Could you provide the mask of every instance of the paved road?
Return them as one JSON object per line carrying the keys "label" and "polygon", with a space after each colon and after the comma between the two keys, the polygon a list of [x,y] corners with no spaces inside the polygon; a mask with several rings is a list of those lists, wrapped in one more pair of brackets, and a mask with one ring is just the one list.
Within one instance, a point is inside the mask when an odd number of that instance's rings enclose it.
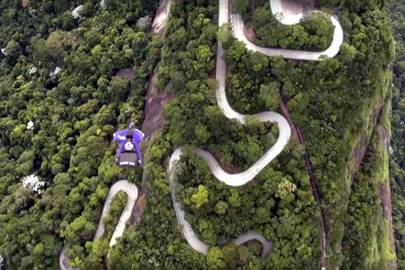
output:
{"label": "paved road", "polygon": [[61,270],[78,270],[80,269],[70,267],[68,263],[68,259],[65,254],[65,248],[64,246],[61,252],[60,251],[59,260],[59,265]]}
{"label": "paved road", "polygon": [[126,223],[129,219],[131,215],[134,206],[138,197],[138,190],[136,185],[125,180],[121,180],[112,185],[104,205],[96,233],[95,234],[93,241],[100,239],[104,233],[105,229],[104,228],[103,219],[108,213],[111,207],[111,203],[116,194],[121,191],[127,193],[127,203],[121,215],[117,225],[111,238],[109,246],[111,247],[115,245],[118,237],[121,237],[125,229]]}
{"label": "paved road", "polygon": [[[341,44],[343,43],[344,35],[342,27],[339,21],[333,16],[330,17],[331,21],[334,26],[334,33],[332,42],[326,50],[317,52],[285,49],[267,48],[261,47],[251,42],[246,36],[244,30],[244,24],[242,18],[239,14],[233,14],[231,18],[233,33],[236,39],[243,42],[248,50],[256,51],[269,56],[280,56],[287,59],[304,60],[315,61],[320,60],[323,55],[331,58],[336,56],[339,53]],[[278,19],[280,23],[288,25],[299,23],[303,17],[308,14],[304,13],[300,13],[295,15],[284,13],[280,1],[281,0],[270,0],[270,4],[273,15]],[[311,11],[311,13],[322,12],[320,11]],[[227,0],[219,0],[223,2]]]}
{"label": "paved road", "polygon": [[[279,128],[280,134],[276,144],[272,147],[254,164],[250,168],[243,172],[238,174],[229,174],[223,170],[213,156],[209,153],[201,149],[197,149],[196,153],[206,161],[215,177],[220,181],[230,186],[241,186],[251,181],[266,166],[282,151],[288,142],[291,135],[291,130],[287,120],[279,114],[272,112],[265,112],[253,115],[249,117],[254,117],[262,122],[272,122],[277,124]],[[201,241],[185,217],[184,211],[175,194],[175,166],[177,161],[181,159],[182,151],[180,147],[173,154],[170,159],[168,172],[171,188],[172,198],[177,218],[182,230],[183,236],[192,248],[197,251],[206,254],[208,249],[208,245]],[[232,109],[228,102],[226,95],[226,64],[223,58],[224,51],[220,42],[218,42],[217,49],[217,57],[216,78],[218,82],[218,87],[216,95],[218,105],[227,118],[236,120],[243,124],[245,123],[248,116],[239,113]],[[248,232],[239,236],[233,243],[240,245],[253,240],[257,240],[261,242],[263,246],[262,256],[267,256],[271,249],[272,243],[259,234],[254,232]],[[229,22],[229,2],[226,0],[220,0],[219,5],[219,25]]]}
{"label": "paved road", "polygon": [[[196,251],[201,252],[199,253],[207,254],[208,250],[208,245],[201,241],[198,236],[193,229],[191,225],[185,218],[185,213],[181,204],[178,200],[176,196],[175,166],[178,160],[179,162],[182,152],[179,147],[173,154],[170,160],[169,165],[169,177],[171,192],[172,199],[176,214],[178,222],[181,227],[181,231],[183,236],[191,247]],[[272,242],[267,240],[261,235],[253,231],[250,231],[239,236],[239,237],[232,241],[236,246],[242,245],[253,240],[259,241],[262,245],[262,257],[267,257],[271,250],[272,246]]]}
{"label": "paved road", "polygon": [[[230,186],[241,186],[249,182],[266,166],[275,158],[278,156],[287,144],[291,135],[291,129],[287,121],[284,117],[277,113],[269,111],[249,116],[253,117],[262,122],[269,122],[276,123],[279,128],[279,137],[276,143],[254,164],[247,170],[241,173],[235,174],[230,174],[224,171],[213,156],[209,153],[201,149],[197,149],[196,153],[206,161],[215,177],[220,181]],[[318,52],[264,48],[256,45],[249,41],[244,32],[244,26],[242,18],[238,13],[231,16],[231,25],[234,37],[244,43],[249,50],[256,51],[269,56],[279,56],[299,60],[320,61],[322,56],[333,57],[337,55],[343,42],[343,30],[337,19],[331,16],[331,20],[334,26],[334,34],[332,43],[327,50]],[[182,153],[182,149],[178,147],[172,155],[170,159],[168,171],[171,189],[171,194],[178,222],[181,227],[183,236],[191,247],[196,251],[206,254],[208,249],[208,245],[201,241],[189,223],[185,218],[185,214],[181,204],[176,198],[175,189],[176,184],[175,173],[176,163],[180,160]],[[232,109],[228,102],[226,95],[226,73],[227,71],[222,44],[218,42],[217,47],[216,78],[218,82],[218,88],[216,94],[218,105],[227,118],[236,120],[243,124],[245,123],[248,116],[239,113]],[[280,0],[270,0],[270,4],[274,15],[284,24],[297,24],[306,14],[284,14]],[[263,251],[262,256],[267,256],[272,247],[272,243],[260,235],[254,232],[248,232],[238,237],[233,243],[239,245],[252,240],[257,240],[261,242],[263,246]],[[229,22],[229,0],[219,0],[219,26]]]}
{"label": "paved road", "polygon": [[[116,244],[117,238],[121,237],[125,229],[126,223],[129,219],[131,215],[133,208],[138,197],[138,190],[135,184],[130,183],[126,180],[121,180],[112,185],[110,189],[104,205],[97,229],[93,241],[100,239],[104,233],[105,230],[103,222],[104,217],[107,215],[111,207],[111,203],[116,194],[121,191],[127,193],[127,203],[121,215],[117,225],[111,238],[109,245],[111,247]],[[79,270],[72,268],[68,265],[66,254],[65,256],[65,248],[63,248],[60,254],[59,259],[59,265],[62,270]]]}
{"label": "paved road", "polygon": [[239,237],[232,241],[236,246],[239,246],[244,244],[253,240],[255,240],[259,241],[262,245],[262,252],[261,254],[262,258],[266,258],[271,251],[272,247],[272,242],[267,240],[266,238],[259,234],[253,231],[249,231],[239,236]]}

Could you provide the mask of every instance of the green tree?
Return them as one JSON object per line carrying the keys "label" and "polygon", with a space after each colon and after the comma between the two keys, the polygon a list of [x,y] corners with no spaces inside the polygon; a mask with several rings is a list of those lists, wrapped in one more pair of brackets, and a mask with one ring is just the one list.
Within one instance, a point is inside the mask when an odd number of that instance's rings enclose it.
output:
{"label": "green tree", "polygon": [[208,250],[207,259],[207,263],[209,268],[212,269],[223,269],[227,266],[226,265],[223,259],[223,255],[221,251],[222,250],[217,247],[213,247]]}
{"label": "green tree", "polygon": [[280,84],[277,82],[272,82],[269,84],[262,84],[260,87],[259,97],[262,102],[266,105],[266,107],[272,110],[277,110],[279,106],[279,100],[280,98],[279,94]]}
{"label": "green tree", "polygon": [[227,203],[223,201],[219,201],[215,206],[215,212],[220,215],[221,215],[225,214],[228,208],[228,204]]}
{"label": "green tree", "polygon": [[192,201],[197,209],[201,207],[203,205],[209,202],[208,197],[208,191],[204,185],[199,185],[196,191],[192,194],[191,199],[191,203]]}
{"label": "green tree", "polygon": [[219,29],[217,35],[218,40],[222,43],[227,43],[230,39],[232,36],[231,30],[228,24],[223,24]]}

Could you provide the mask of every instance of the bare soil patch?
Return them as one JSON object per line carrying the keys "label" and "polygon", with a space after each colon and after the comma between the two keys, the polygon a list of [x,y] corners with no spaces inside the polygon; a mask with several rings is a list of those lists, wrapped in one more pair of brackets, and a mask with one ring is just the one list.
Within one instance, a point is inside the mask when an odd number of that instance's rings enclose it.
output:
{"label": "bare soil patch", "polygon": [[130,224],[133,225],[137,225],[139,222],[146,208],[146,195],[145,193],[141,193],[132,211],[130,219]]}
{"label": "bare soil patch", "polygon": [[[389,183],[389,179],[382,179],[385,183],[379,185],[379,196],[383,213],[384,218],[389,222],[389,237],[391,246],[391,250],[395,251],[395,242],[393,226],[392,219],[392,199],[391,188]],[[377,128],[380,140],[380,141],[384,146],[385,150],[388,151],[389,145],[389,138],[387,130],[380,124]],[[390,264],[390,269],[398,269],[394,259]]]}
{"label": "bare soil patch", "polygon": [[[354,160],[355,164],[354,165],[351,169],[351,179],[353,179],[353,177],[358,171],[364,158],[366,151],[367,148],[369,144],[369,138],[366,137],[366,134],[362,134],[359,138],[358,142],[353,150],[350,160]],[[376,105],[371,118],[371,122],[373,126],[373,128],[376,124],[379,116],[382,110],[383,105],[383,101],[382,97],[380,97]]]}
{"label": "bare soil patch", "polygon": [[174,98],[174,94],[167,91],[163,91],[159,94],[156,86],[156,82],[157,78],[155,73],[150,80],[149,87],[145,102],[145,119],[142,126],[142,129],[146,136],[146,137],[150,137],[160,126],[163,120],[162,115],[164,107],[168,102]]}
{"label": "bare soil patch", "polygon": [[[389,236],[391,248],[392,251],[395,251],[395,242],[393,226],[392,221],[392,203],[391,205],[392,200],[391,189],[389,184],[381,184],[379,187],[379,196],[381,201],[381,205],[383,212],[384,218],[388,219],[389,225]],[[392,269],[397,269],[397,265],[394,259],[389,265],[391,270]]]}
{"label": "bare soil patch", "polygon": [[117,72],[115,76],[124,79],[131,81],[135,78],[134,72],[133,72],[132,68],[124,68],[126,69],[122,69]]}
{"label": "bare soil patch", "polygon": [[387,130],[381,125],[379,125],[377,130],[380,137],[380,140],[383,145],[385,150],[388,151],[389,149],[389,144],[390,138],[389,138]]}
{"label": "bare soil patch", "polygon": [[354,149],[350,160],[354,160],[355,164],[355,165],[352,170],[352,177],[358,171],[364,158],[368,145],[368,141],[366,137],[362,136],[361,136]]}
{"label": "bare soil patch", "polygon": [[384,216],[384,217],[390,221],[392,221],[392,217],[391,198],[391,191],[389,185],[385,184],[380,184],[379,189],[380,198],[383,210]]}
{"label": "bare soil patch", "polygon": [[253,28],[251,27],[245,27],[244,31],[246,36],[249,39],[247,40],[254,41],[256,38],[256,34]]}

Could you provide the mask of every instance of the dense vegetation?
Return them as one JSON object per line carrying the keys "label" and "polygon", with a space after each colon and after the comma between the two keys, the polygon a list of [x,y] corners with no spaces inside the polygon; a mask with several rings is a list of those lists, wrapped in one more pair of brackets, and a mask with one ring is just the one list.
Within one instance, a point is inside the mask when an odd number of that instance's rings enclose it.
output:
{"label": "dense vegetation", "polygon": [[[132,118],[138,125],[142,122],[143,96],[148,77],[158,56],[154,50],[160,46],[159,40],[151,36],[148,29],[142,29],[136,26],[137,18],[154,13],[157,3],[152,1],[133,1],[129,4],[118,1],[109,1],[103,10],[95,0],[85,3],[79,19],[72,18],[71,10],[79,5],[79,1],[33,1],[24,8],[19,1],[0,1],[2,45],[7,55],[1,55],[0,113],[1,163],[0,197],[0,254],[4,257],[6,269],[42,269],[57,268],[57,258],[65,239],[65,244],[72,247],[68,253],[82,269],[90,269],[82,259],[92,247],[77,246],[93,238],[103,200],[107,194],[109,185],[124,173],[113,164],[113,148],[108,148],[113,131],[120,125],[125,124]],[[40,195],[21,185],[21,177],[35,173],[45,184],[45,189]],[[122,68],[133,68],[136,79],[131,83],[126,79],[114,76]],[[129,181],[139,179],[139,170],[131,173]],[[63,69],[58,75],[50,76],[57,66]],[[33,120],[34,130],[28,130],[26,124]],[[29,71],[36,66],[36,72]],[[134,93],[127,99],[129,92]]]}
{"label": "dense vegetation", "polygon": [[[230,268],[235,269],[261,269],[265,267],[280,269],[299,267],[316,268],[320,259],[318,213],[298,146],[292,142],[282,155],[252,183],[240,188],[230,188],[214,179],[205,163],[190,152],[181,160],[178,177],[178,196],[185,206],[188,218],[202,238],[210,247],[207,257],[197,254],[180,238],[180,230],[169,221],[175,218],[165,171],[164,161],[176,146],[187,145],[190,150],[198,146],[208,150],[215,155],[228,171],[242,171],[259,158],[273,143],[278,134],[274,127],[253,122],[246,126],[227,120],[216,105],[215,94],[216,86],[210,75],[215,59],[217,1],[208,1],[204,3],[178,3],[173,7],[161,65],[158,69],[160,86],[176,93],[176,98],[168,107],[165,115],[166,123],[161,135],[150,148],[149,172],[149,194],[148,209],[138,227],[128,231],[120,245],[111,254],[111,260],[117,269],[126,269],[132,265],[142,268],[160,267],[167,269],[197,268],[204,269]],[[228,245],[230,241],[248,230],[257,231],[275,243],[271,256],[264,261],[259,259],[256,244],[238,247]],[[251,65],[249,54],[240,43],[235,52],[241,65],[246,66],[264,87],[268,79],[261,75],[269,72],[270,64],[255,73]],[[269,62],[268,57],[260,56],[257,60]],[[275,96],[272,102],[277,102],[279,96]],[[132,255],[122,257],[123,253]]]}
{"label": "dense vegetation", "polygon": [[[23,8],[20,2],[3,0],[0,5],[1,45],[8,55],[0,57],[0,252],[7,269],[57,269],[59,251],[65,246],[72,265],[84,269],[101,269],[107,258],[113,269],[318,269],[321,256],[319,218],[321,212],[313,197],[309,177],[301,155],[308,153],[318,183],[327,225],[329,268],[341,265],[383,270],[392,259],[392,251],[387,249],[388,229],[379,202],[377,185],[387,174],[386,150],[382,149],[375,127],[378,122],[385,127],[389,113],[390,83],[389,67],[393,56],[393,44],[388,21],[382,9],[384,1],[318,1],[321,6],[335,7],[341,5],[338,14],[345,30],[345,42],[338,57],[320,62],[299,62],[267,57],[247,51],[242,43],[230,37],[225,42],[229,101],[237,111],[249,114],[267,110],[279,110],[281,97],[286,101],[293,122],[302,129],[305,139],[303,146],[292,138],[286,148],[252,183],[240,188],[229,188],[215,179],[204,162],[192,153],[195,147],[202,147],[212,153],[227,171],[236,172],[246,169],[273,145],[278,136],[277,126],[250,121],[246,126],[227,119],[217,106],[215,97],[216,85],[213,75],[217,37],[218,0],[175,1],[164,40],[151,34],[148,24],[139,23],[139,18],[156,13],[157,1],[130,1],[108,0],[104,10],[97,1],[87,1],[79,19],[73,19],[71,12],[80,2],[33,1]],[[114,146],[109,143],[114,130],[132,119],[139,125],[143,120],[143,98],[152,71],[158,72],[158,89],[172,92],[177,97],[166,107],[164,127],[144,145],[147,194],[147,208],[138,226],[127,228],[122,238],[112,250],[108,250],[109,238],[126,198],[120,194],[114,201],[113,212],[104,220],[108,232],[100,241],[92,241],[104,200],[112,183],[124,177],[133,182],[141,183],[142,170],[124,171],[113,165]],[[264,1],[257,1],[257,13],[252,16],[249,5],[245,15],[257,32],[257,43],[279,47],[321,49],[328,45],[331,30],[327,20],[321,32],[313,33],[317,21],[308,20],[298,31],[280,27],[279,33],[299,31],[299,36],[275,36],[268,31],[274,21]],[[194,252],[182,237],[175,217],[166,171],[168,158],[177,146],[186,146],[186,154],[179,163],[177,196],[184,205],[188,219],[200,236],[210,247],[207,256]],[[256,241],[236,248],[230,241],[247,230],[257,231],[273,242],[272,254],[265,259],[260,258],[260,246]],[[30,174],[37,174],[47,184],[40,195],[22,186],[21,179]],[[114,75],[123,68],[133,68],[135,79],[131,81]],[[368,148],[362,167],[355,150]],[[48,75],[58,66],[63,69],[57,76]],[[358,248],[369,245],[376,248],[367,253]],[[300,40],[303,31],[308,31],[308,40]],[[29,121],[34,121],[34,130],[26,129]],[[393,112],[403,104],[399,100]],[[36,74],[29,71],[34,67],[38,68]]]}
{"label": "dense vegetation", "polygon": [[[274,109],[278,107],[277,103],[266,103],[268,97],[278,93],[277,89],[281,88],[281,93],[288,101],[288,107],[291,111],[293,121],[302,129],[305,140],[305,148],[309,154],[314,171],[316,175],[321,193],[329,234],[331,265],[339,264],[344,258],[340,249],[345,230],[345,225],[351,214],[347,215],[346,210],[352,190],[352,179],[362,161],[361,153],[367,146],[379,115],[390,96],[390,78],[389,67],[393,54],[393,44],[388,21],[380,7],[380,3],[366,2],[357,8],[348,2],[340,8],[339,16],[344,28],[346,37],[340,53],[336,58],[316,63],[302,63],[279,61],[270,64],[256,54],[246,58],[241,52],[244,45],[233,43],[227,52],[230,61],[229,94],[230,101],[239,112],[254,113],[270,108]],[[271,66],[271,77],[266,69],[260,73],[267,64]],[[258,68],[253,72],[247,68],[253,66]],[[268,86],[259,84],[263,79]],[[367,221],[362,224],[370,229]],[[379,192],[374,188],[373,193]],[[366,255],[365,260],[370,259]]]}
{"label": "dense vegetation", "polygon": [[392,226],[390,219],[391,198],[389,192],[388,158],[389,154],[389,116],[390,112],[389,99],[387,99],[383,111],[378,120],[378,124],[374,130],[361,167],[354,177],[348,210],[348,217],[346,220],[345,234],[343,243],[344,261],[342,269],[391,269],[395,262],[394,243],[392,236]]}
{"label": "dense vegetation", "polygon": [[390,163],[391,182],[393,189],[393,211],[395,228],[396,248],[398,260],[398,264],[401,270],[405,268],[405,179],[405,145],[404,141],[405,135],[405,1],[401,0],[396,0],[391,3],[390,9],[396,41],[396,60],[393,67],[394,75],[394,81],[392,107],[393,118],[392,123],[392,150],[393,154]]}
{"label": "dense vegetation", "polygon": [[[381,2],[363,2],[359,4],[349,3],[343,7],[339,14],[348,36],[338,57],[318,63],[299,63],[267,58],[262,55],[247,53],[242,44],[231,39],[225,44],[227,61],[229,65],[228,85],[228,97],[235,108],[242,113],[253,113],[278,107],[279,86],[288,100],[288,105],[293,115],[293,121],[303,129],[308,151],[319,183],[328,225],[330,265],[340,265],[344,258],[340,247],[344,237],[346,222],[352,214],[346,212],[350,196],[352,176],[357,170],[352,155],[359,141],[365,140],[367,146],[382,106],[389,96],[389,67],[393,54],[393,45],[388,22],[381,8]],[[136,264],[142,268],[152,265],[163,267],[187,267],[208,268],[245,267],[235,251],[230,255],[226,245],[221,251],[213,247],[225,244],[242,232],[249,229],[261,232],[275,243],[272,255],[264,262],[267,267],[277,269],[290,269],[296,267],[314,268],[318,261],[320,248],[314,233],[318,226],[308,226],[302,218],[312,212],[313,218],[320,214],[311,210],[315,205],[304,205],[304,196],[310,195],[309,183],[296,180],[308,179],[292,141],[290,147],[260,175],[255,182],[240,189],[225,188],[208,174],[206,165],[193,155],[183,158],[178,194],[185,205],[188,218],[205,241],[212,247],[206,258],[196,254],[189,255],[189,247],[172,240],[173,229],[171,224],[163,223],[169,209],[164,210],[162,202],[170,204],[169,190],[164,175],[165,168],[156,166],[149,170],[156,182],[150,183],[152,191],[149,198],[155,213],[147,212],[142,225],[130,232],[119,251],[137,255],[122,262],[117,251],[115,261],[118,268]],[[239,151],[237,142],[242,140],[234,130],[245,130],[247,140],[253,143],[246,151],[266,151],[265,144],[251,137],[254,133],[246,132],[250,127],[238,127],[237,123],[225,119],[214,105],[213,96],[214,88],[210,79],[210,71],[213,66],[214,44],[212,29],[215,25],[211,17],[216,13],[211,0],[208,8],[190,3],[180,3],[174,9],[165,46],[168,50],[159,69],[160,87],[175,91],[177,97],[167,110],[165,127],[160,138],[151,148],[152,162],[160,165],[174,147],[182,145],[201,146],[212,152],[229,171],[240,171],[255,160],[248,160],[254,153],[244,156],[243,151]],[[240,207],[235,203],[236,197],[253,206],[263,205],[263,215],[254,207],[237,211],[250,222],[242,222],[231,215]],[[386,265],[393,256],[381,256],[372,259],[379,265]],[[283,199],[277,191],[279,186],[287,186],[287,196]],[[150,228],[156,218],[161,221],[155,233]],[[130,240],[141,244],[142,248],[131,249]],[[267,190],[271,187],[268,196],[255,195]],[[152,243],[157,242],[162,246],[170,247],[157,249]],[[377,241],[380,246],[386,239],[382,235]],[[252,217],[255,213],[262,216],[260,221]],[[171,257],[162,263],[162,256]],[[291,195],[296,199],[291,205]],[[229,121],[234,128],[228,129]],[[269,217],[264,210],[272,212]],[[250,200],[242,199],[248,195]],[[284,163],[286,159],[292,164]],[[393,251],[383,250],[389,254]]]}

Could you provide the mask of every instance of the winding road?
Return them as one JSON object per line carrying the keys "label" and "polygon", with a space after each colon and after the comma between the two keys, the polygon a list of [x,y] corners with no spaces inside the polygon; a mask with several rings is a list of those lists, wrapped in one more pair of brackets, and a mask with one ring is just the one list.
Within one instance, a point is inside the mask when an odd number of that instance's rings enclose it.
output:
{"label": "winding road", "polygon": [[[280,56],[289,59],[313,61],[321,60],[322,55],[331,58],[337,55],[340,49],[340,46],[343,42],[343,30],[338,20],[334,16],[330,17],[331,21],[334,26],[334,34],[331,45],[327,49],[323,51],[316,52],[308,51],[303,51],[284,49],[267,48],[256,45],[249,40],[246,36],[244,32],[244,24],[241,15],[237,14],[233,14],[231,19],[233,28],[233,33],[236,39],[244,43],[247,49],[253,51],[259,52],[268,56]],[[270,2],[275,2],[275,0]]]}
{"label": "winding road", "polygon": [[[201,149],[196,149],[196,153],[208,163],[209,167],[216,178],[227,185],[232,186],[241,186],[249,182],[274,159],[280,154],[289,141],[291,134],[291,128],[287,120],[281,115],[275,112],[268,111],[249,116],[241,114],[232,109],[228,102],[226,95],[226,73],[227,71],[222,44],[218,42],[217,47],[216,70],[216,78],[218,82],[218,87],[216,95],[218,105],[227,118],[236,120],[242,124],[245,124],[247,117],[253,117],[262,122],[266,122],[277,123],[279,130],[279,137],[276,143],[255,163],[250,168],[243,172],[236,174],[230,174],[224,171],[213,156],[209,153]],[[334,33],[332,43],[326,51],[315,52],[267,48],[258,46],[249,41],[244,32],[244,24],[241,15],[237,14],[231,15],[231,20],[229,20],[229,0],[219,0],[219,17],[218,22],[220,27],[224,24],[231,22],[232,32],[236,39],[243,42],[248,50],[259,52],[268,56],[280,56],[284,58],[299,60],[318,61],[325,57],[333,57],[337,55],[343,42],[343,30],[338,20],[332,16],[330,18],[334,26]],[[170,159],[168,171],[171,190],[171,194],[178,222],[181,226],[182,234],[188,243],[194,250],[207,255],[208,245],[201,241],[189,222],[185,218],[185,214],[181,204],[176,197],[176,174],[176,164],[180,159],[183,152],[181,148],[175,150]],[[307,14],[301,13],[292,15],[288,14],[284,15],[280,0],[270,0],[270,4],[273,14],[279,19],[280,23],[289,25],[298,23]],[[233,243],[240,245],[253,240],[257,240],[261,242],[263,247],[262,252],[263,257],[267,256],[271,250],[272,242],[266,239],[262,235],[251,231],[239,236]]]}
{"label": "winding road", "polygon": [[127,193],[127,203],[121,215],[117,225],[111,238],[109,246],[111,247],[115,245],[118,237],[121,237],[124,231],[126,223],[129,219],[131,215],[133,208],[138,197],[138,190],[136,185],[128,182],[127,180],[121,180],[112,185],[103,208],[101,216],[102,217],[99,222],[97,230],[94,237],[94,241],[100,239],[104,233],[105,229],[104,228],[103,219],[108,213],[111,207],[111,203],[116,194],[121,191]]}
{"label": "winding road", "polygon": [[[339,53],[341,44],[343,43],[344,36],[343,29],[339,21],[334,16],[330,16],[330,20],[334,27],[334,32],[332,41],[330,45],[326,50],[317,52],[285,49],[267,48],[256,45],[247,38],[244,31],[244,24],[241,15],[237,14],[233,14],[231,17],[231,22],[234,37],[245,44],[246,48],[253,51],[259,52],[268,56],[280,56],[289,59],[313,61],[321,60],[322,55],[330,58],[334,57]],[[270,0],[270,7],[274,16],[276,17],[281,24],[290,25],[298,24],[304,17],[316,13],[320,13],[323,11],[314,10],[305,13],[303,12],[293,14],[285,12],[282,7],[281,0]],[[220,0],[220,6],[222,1]]]}
{"label": "winding road", "polygon": [[[121,237],[125,229],[126,223],[130,217],[135,204],[138,197],[138,190],[136,185],[131,183],[126,180],[120,180],[112,185],[110,189],[104,205],[97,229],[94,237],[93,241],[100,239],[103,235],[105,230],[103,222],[104,217],[106,217],[111,207],[112,202],[117,193],[121,191],[127,194],[127,203],[120,217],[117,225],[111,238],[109,245],[111,247],[115,245],[118,237]],[[60,254],[59,259],[59,265],[62,270],[77,270],[69,266],[65,252],[65,248],[63,248]]]}
{"label": "winding road", "polygon": [[[222,45],[219,41],[217,47],[216,70],[216,77],[218,84],[216,95],[218,105],[227,118],[236,120],[244,125],[247,118],[253,117],[262,122],[269,122],[277,124],[279,129],[279,137],[276,143],[255,163],[246,171],[236,174],[230,174],[223,170],[211,154],[201,149],[196,149],[196,154],[206,161],[214,176],[226,185],[235,187],[247,184],[255,177],[274,159],[281,153],[289,141],[291,134],[291,128],[287,120],[281,115],[275,112],[268,111],[252,115],[244,115],[237,112],[229,105],[226,95],[226,76],[227,68],[224,59],[224,51]],[[299,60],[318,61],[324,56],[333,57],[337,55],[343,42],[343,30],[338,20],[334,16],[329,17],[334,26],[334,34],[332,43],[326,51],[314,52],[260,47],[249,41],[244,32],[244,24],[242,18],[239,14],[233,14],[229,17],[229,0],[219,0],[219,26],[231,22],[232,31],[235,38],[243,42],[248,50],[259,52],[268,56],[280,56],[284,58]],[[183,236],[191,247],[200,253],[207,254],[209,247],[197,236],[190,223],[186,220],[183,208],[176,196],[176,164],[180,159],[183,153],[181,148],[177,148],[170,158],[168,169],[168,175],[173,203],[177,219]],[[102,221],[110,209],[112,200],[119,191],[125,192],[128,196],[127,204],[121,215],[117,226],[110,241],[110,247],[114,246],[118,237],[122,236],[125,229],[125,225],[129,218],[138,196],[137,186],[125,180],[117,182],[111,187],[104,206],[94,240],[100,239],[104,232],[104,226]],[[307,14],[303,12],[292,14],[284,11],[280,0],[270,0],[270,6],[273,14],[282,24],[291,25],[299,23]],[[262,257],[267,257],[272,248],[272,242],[254,231],[250,231],[241,235],[232,241],[237,246],[242,245],[249,241],[256,240],[262,244]],[[163,30],[168,19],[172,0],[162,0],[161,4],[155,17],[152,28],[154,33],[158,33]],[[68,266],[64,247],[60,253],[59,262],[61,270],[75,270]],[[313,10],[309,13],[322,11]]]}

